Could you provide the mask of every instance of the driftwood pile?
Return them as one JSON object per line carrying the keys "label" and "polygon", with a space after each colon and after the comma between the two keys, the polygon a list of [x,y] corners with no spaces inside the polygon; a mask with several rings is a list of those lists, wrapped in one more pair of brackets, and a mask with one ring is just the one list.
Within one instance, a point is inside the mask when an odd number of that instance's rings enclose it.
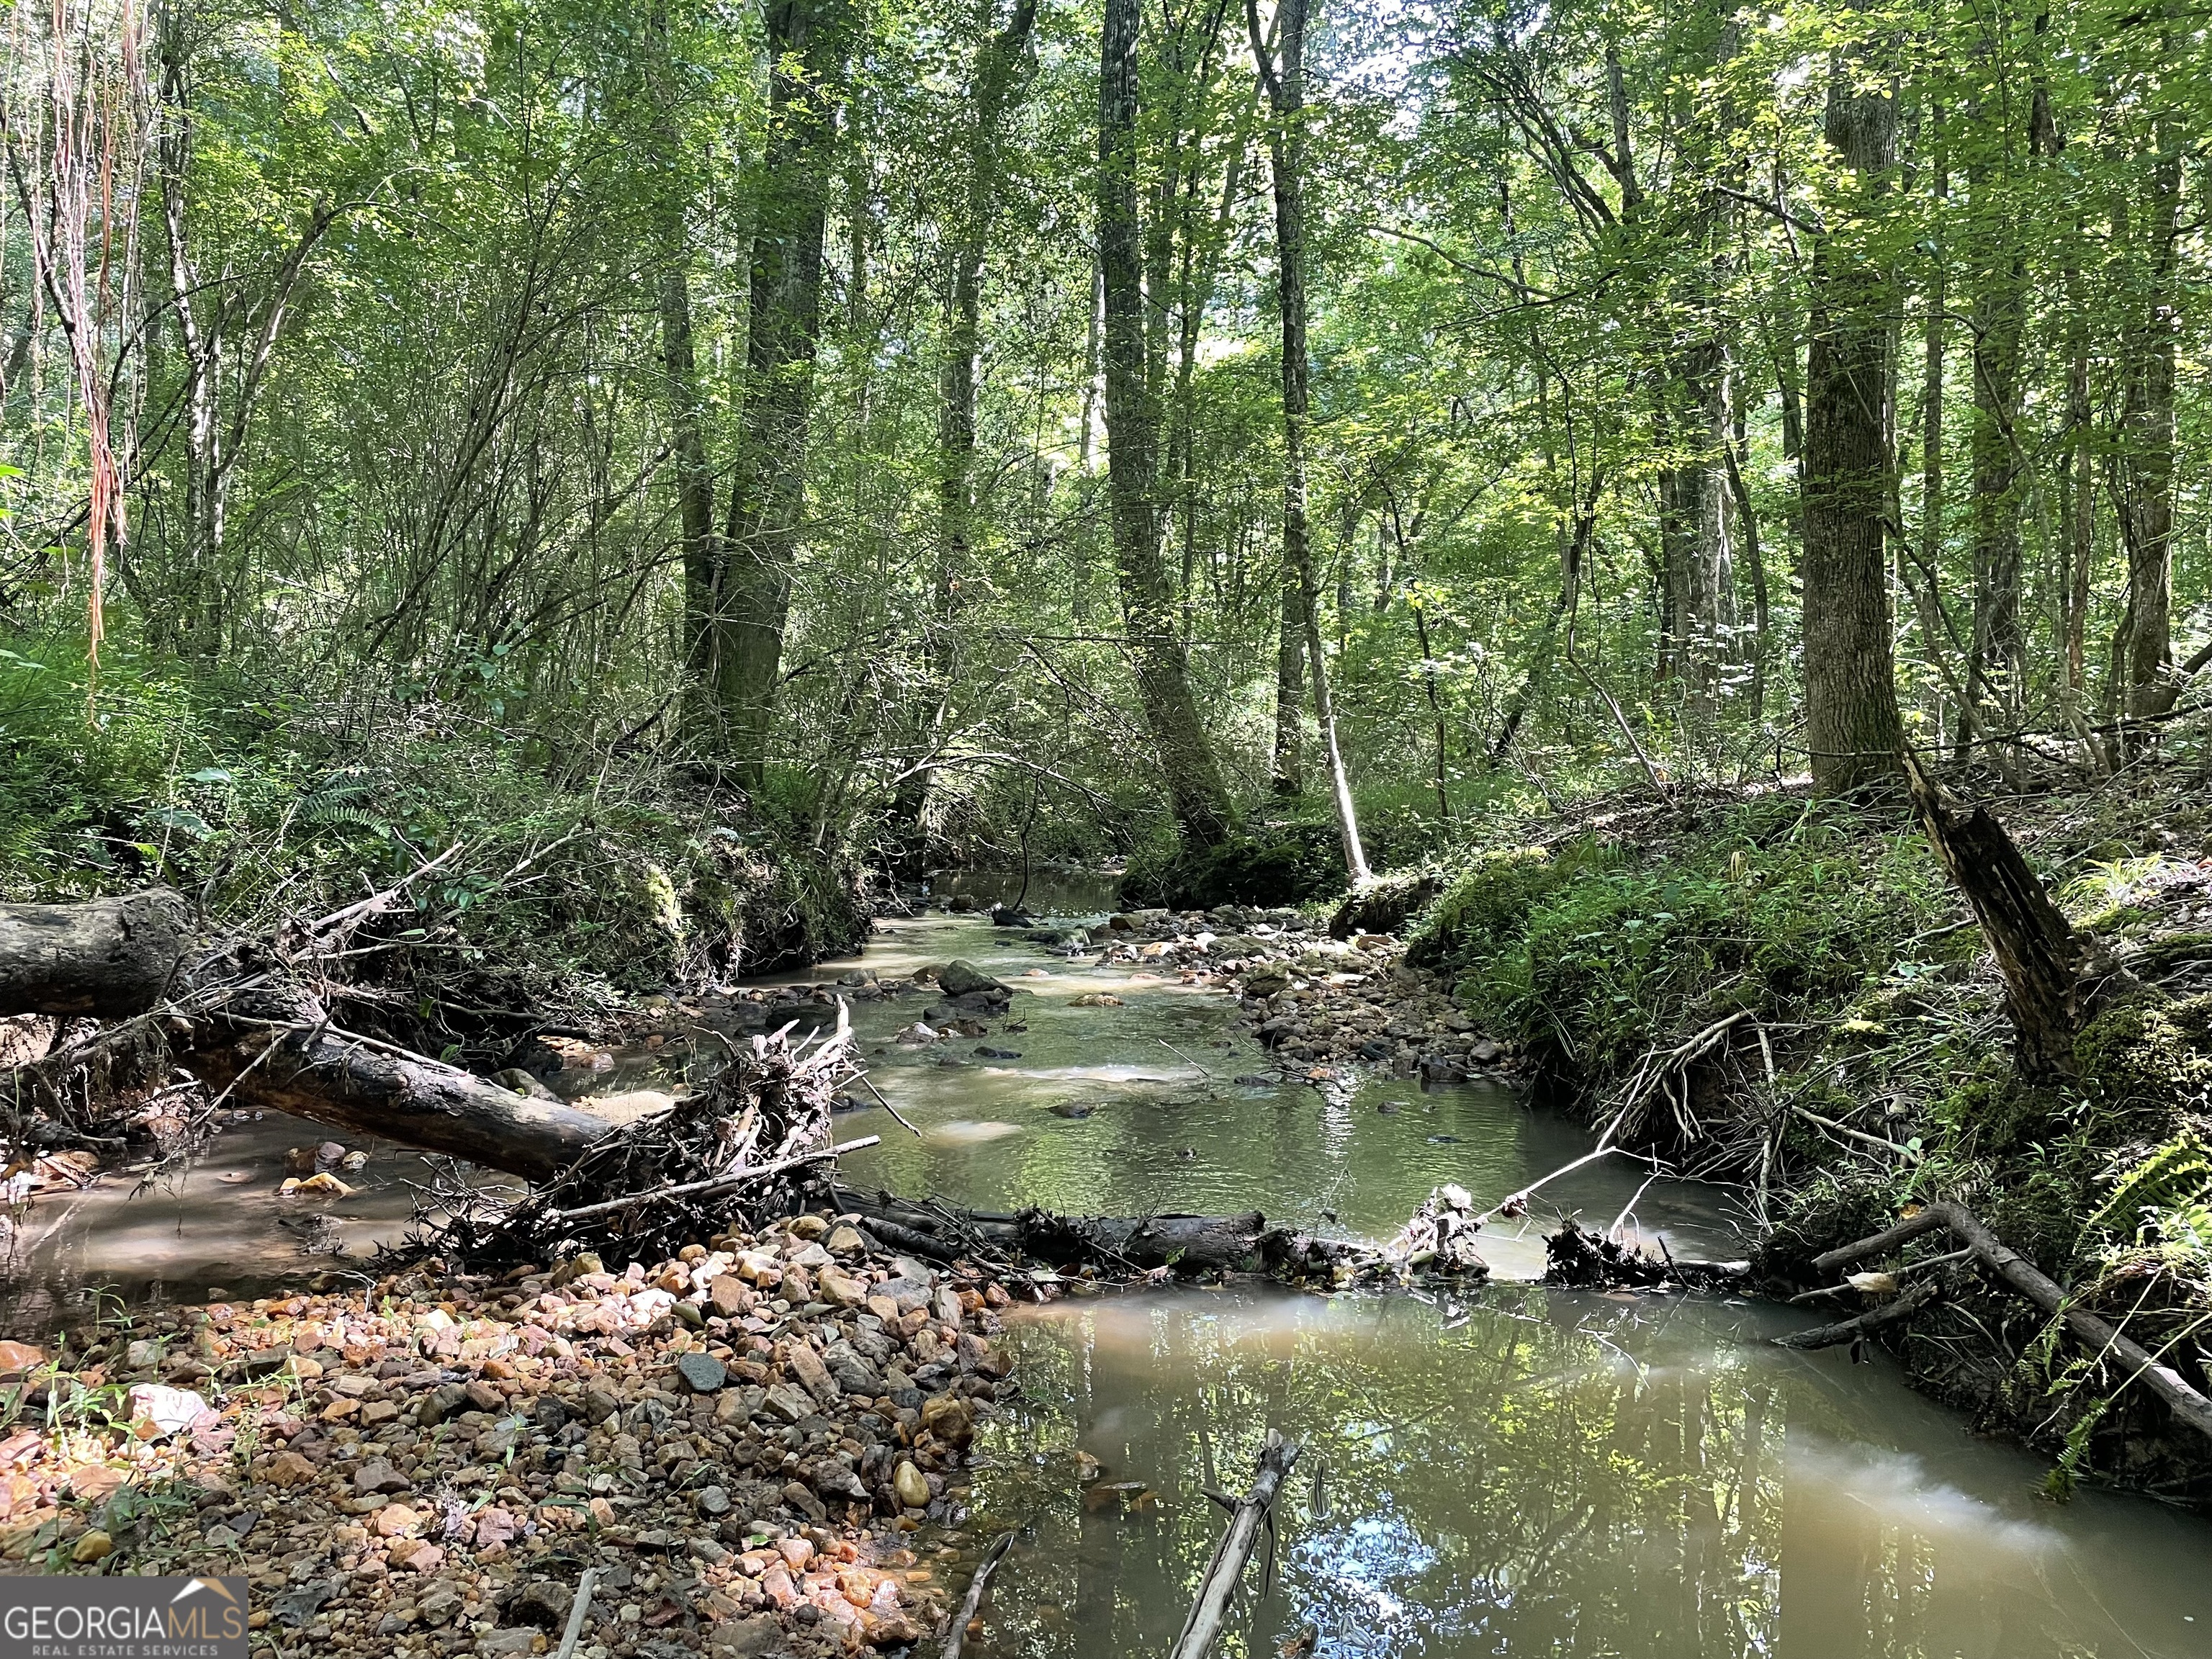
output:
{"label": "driftwood pile", "polygon": [[601,1133],[567,1168],[515,1200],[475,1186],[431,1191],[423,1208],[444,1214],[416,1235],[416,1246],[487,1267],[556,1261],[590,1248],[641,1261],[672,1258],[684,1246],[800,1209],[820,1195],[824,1171],[838,1153],[874,1143],[872,1136],[837,1146],[830,1134],[833,1102],[857,1072],[848,1012],[841,1000],[836,1029],[793,1039],[792,1024],[732,1047],[728,1065],[667,1109]]}

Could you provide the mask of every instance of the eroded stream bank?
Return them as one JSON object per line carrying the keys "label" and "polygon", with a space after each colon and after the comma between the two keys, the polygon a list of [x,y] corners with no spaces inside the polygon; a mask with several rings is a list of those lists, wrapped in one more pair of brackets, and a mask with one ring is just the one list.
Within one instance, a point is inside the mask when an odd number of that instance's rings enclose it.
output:
{"label": "eroded stream bank", "polygon": [[[1238,1487],[1268,1425],[1305,1443],[1274,1592],[1257,1607],[1251,1650],[1315,1628],[1323,1653],[1439,1656],[1557,1651],[1854,1659],[1880,1654],[2182,1656],[2212,1652],[2200,1567],[2212,1528],[2141,1500],[2086,1493],[2063,1508],[2033,1496],[2042,1464],[1967,1436],[1958,1419],[1910,1394],[1888,1361],[1782,1353],[1765,1341],[1796,1316],[1740,1302],[1568,1293],[1502,1282],[1449,1304],[1406,1297],[1304,1297],[1247,1287],[1071,1297],[1009,1322],[1023,1390],[983,1427],[975,1511],[953,1540],[949,1577],[1001,1520],[1021,1533],[971,1654],[1097,1656],[1164,1649],[1219,1529],[1200,1486]],[[933,915],[891,923],[859,963],[824,964],[810,981],[899,977],[959,956],[1024,993],[981,1035],[918,1047],[895,1041],[923,1003],[846,985],[877,1085],[922,1132],[917,1139],[878,1108],[840,1120],[883,1143],[847,1161],[846,1177],[989,1208],[1030,1202],[1093,1213],[1258,1206],[1279,1221],[1369,1236],[1392,1228],[1439,1181],[1492,1200],[1576,1155],[1588,1136],[1485,1082],[1437,1087],[1367,1076],[1334,1091],[1280,1082],[1224,995],[1167,971],[1059,957],[978,917]],[[304,1259],[279,1218],[274,1152],[321,1133],[273,1118],[235,1126],[171,1194],[90,1195],[33,1261],[33,1282],[100,1282],[184,1300],[263,1274],[354,1270],[336,1258]],[[1660,1182],[1634,1204],[1639,1221],[1686,1256],[1740,1254],[1722,1188]],[[684,1062],[644,1047],[562,1084],[622,1113],[681,1083]],[[340,1242],[356,1250],[403,1212],[406,1158],[373,1150],[368,1194],[336,1206]],[[1601,1164],[1558,1182],[1547,1197],[1602,1224],[1636,1197],[1640,1172]],[[1534,1226],[1486,1232],[1484,1249],[1503,1279],[1534,1277],[1542,1257]]]}

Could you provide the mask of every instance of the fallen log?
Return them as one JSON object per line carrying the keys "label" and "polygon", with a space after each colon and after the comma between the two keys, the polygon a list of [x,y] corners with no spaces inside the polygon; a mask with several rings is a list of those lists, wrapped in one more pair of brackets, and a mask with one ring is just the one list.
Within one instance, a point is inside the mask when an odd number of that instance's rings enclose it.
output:
{"label": "fallen log", "polygon": [[565,1104],[526,1097],[423,1055],[301,1018],[314,1011],[296,1007],[290,1020],[242,1029],[235,1017],[219,1020],[190,1055],[194,1069],[205,1083],[243,1103],[306,1118],[352,1134],[387,1139],[541,1183],[567,1168],[609,1129],[605,1121]]}
{"label": "fallen log", "polygon": [[177,977],[191,940],[190,910],[181,895],[163,887],[124,896],[66,904],[0,904],[0,1012],[112,1018],[145,1012],[161,1000]]}
{"label": "fallen log", "polygon": [[1260,1531],[1298,1455],[1297,1446],[1271,1428],[1258,1461],[1258,1474],[1249,1493],[1231,1507],[1230,1522],[1211,1561],[1187,1620],[1170,1654],[1170,1659],[1205,1659],[1221,1636],[1231,1596],[1258,1541]]}
{"label": "fallen log", "polygon": [[2117,1362],[2122,1388],[2138,1378],[2185,1422],[2212,1439],[2212,1401],[2167,1365],[2102,1318],[2073,1304],[2065,1290],[1996,1237],[1979,1219],[1954,1200],[1937,1200],[1891,1229],[1814,1257],[1812,1267],[1823,1276],[1869,1257],[1887,1253],[1918,1237],[1945,1229],[1971,1250],[1977,1263],[2048,1315],[2063,1320],[2071,1332],[2100,1358]]}
{"label": "fallen log", "polygon": [[1010,1214],[971,1211],[838,1186],[831,1190],[832,1201],[887,1245],[945,1262],[967,1255],[981,1259],[1023,1259],[1055,1267],[1097,1267],[1116,1272],[1165,1272],[1183,1277],[1231,1272],[1260,1272],[1291,1276],[1326,1272],[1373,1254],[1357,1245],[1271,1227],[1259,1211],[1231,1216],[1164,1214],[1140,1217],[1072,1217],[1036,1208]]}

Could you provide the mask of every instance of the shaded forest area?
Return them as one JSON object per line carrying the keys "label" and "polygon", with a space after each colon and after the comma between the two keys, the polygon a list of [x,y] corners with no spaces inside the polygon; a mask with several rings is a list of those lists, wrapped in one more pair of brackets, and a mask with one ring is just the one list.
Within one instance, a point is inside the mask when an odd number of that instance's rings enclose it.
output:
{"label": "shaded forest area", "polygon": [[[2197,1383],[2212,1279],[2207,766],[2206,218],[2212,70],[2201,16],[2175,5],[1541,4],[906,3],[118,7],[73,0],[10,14],[0,220],[0,898],[57,900],[173,885],[209,927],[252,932],[398,892],[402,921],[346,939],[353,1023],[488,1071],[549,1019],[592,1026],[640,997],[847,950],[920,877],[950,866],[1126,860],[1131,905],[1312,904],[1350,894],[1522,1065],[1679,1166],[1743,1183],[1785,1276],[1934,1196],[1960,1199],[2091,1304],[2162,1327]],[[2085,1468],[2202,1496],[2203,1467],[2021,1335],[1960,1361],[1966,1290],[1898,1332],[1920,1373]]]}

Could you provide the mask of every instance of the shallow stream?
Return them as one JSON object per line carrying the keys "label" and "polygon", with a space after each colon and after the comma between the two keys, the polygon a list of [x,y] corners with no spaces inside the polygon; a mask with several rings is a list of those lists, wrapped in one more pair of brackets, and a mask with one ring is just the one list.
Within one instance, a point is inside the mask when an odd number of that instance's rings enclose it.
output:
{"label": "shallow stream", "polygon": [[[1485,1236],[1499,1281],[1462,1298],[1304,1296],[1251,1286],[1073,1297],[1013,1319],[1024,1395],[989,1431],[965,1554],[1001,1522],[1020,1532],[969,1655],[1093,1659],[1166,1650],[1221,1528],[1205,1488],[1240,1491],[1270,1425],[1304,1449],[1281,1517],[1271,1588],[1244,1603],[1225,1652],[1288,1655],[1310,1628],[1322,1655],[1974,1659],[2212,1656],[2212,1526],[2141,1499],[2086,1492],[2062,1506],[2038,1496],[2043,1463],[1972,1436],[1959,1418],[1911,1394],[1887,1358],[1787,1352],[1765,1340],[1803,1316],[1741,1301],[1544,1291],[1538,1225],[1562,1207],[1601,1226],[1624,1211],[1680,1257],[1740,1255],[1725,1188],[1657,1182],[1615,1159],[1553,1182],[1534,1224]],[[873,1080],[921,1134],[875,1108],[840,1119],[840,1138],[876,1133],[883,1143],[844,1161],[847,1180],[994,1209],[1031,1204],[1091,1213],[1261,1209],[1273,1220],[1364,1236],[1387,1233],[1439,1182],[1458,1181],[1486,1203],[1577,1155],[1588,1135],[1498,1087],[1367,1079],[1334,1093],[1259,1079],[1271,1069],[1223,994],[1162,975],[1058,957],[975,917],[937,915],[888,923],[860,963],[823,963],[815,982],[965,957],[1023,993],[983,1036],[916,1049],[891,1040],[926,1005],[913,996],[853,1005]],[[9,1328],[27,1330],[103,1282],[131,1297],[236,1291],[347,1264],[301,1255],[302,1219],[274,1196],[283,1147],[321,1139],[313,1126],[276,1117],[233,1126],[198,1164],[133,1199],[124,1182],[31,1206],[9,1295]],[[377,1148],[356,1195],[312,1243],[359,1254],[407,1213],[407,1158]],[[641,1050],[579,1085],[619,1111],[678,1080],[671,1060]],[[1111,890],[1032,886],[1030,905],[1096,914]],[[1014,889],[970,882],[986,902]]]}

